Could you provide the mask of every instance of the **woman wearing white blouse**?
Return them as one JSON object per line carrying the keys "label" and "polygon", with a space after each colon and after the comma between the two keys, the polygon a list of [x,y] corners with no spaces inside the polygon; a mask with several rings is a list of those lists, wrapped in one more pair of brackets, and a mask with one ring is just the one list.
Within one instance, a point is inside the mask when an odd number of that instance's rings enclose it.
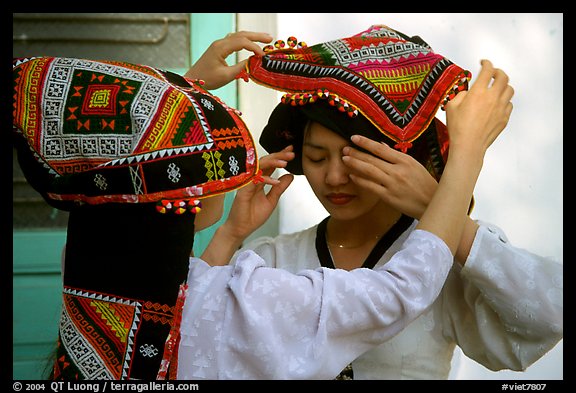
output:
{"label": "woman wearing white blouse", "polygon": [[[277,181],[269,180],[273,191],[264,192],[264,184],[250,185],[238,190],[228,218],[218,229],[201,258],[191,258],[187,295],[182,319],[178,364],[178,379],[334,379],[348,363],[389,340],[409,324],[414,315],[429,309],[430,291],[441,275],[444,268],[451,268],[467,219],[467,212],[475,182],[480,171],[486,150],[506,125],[512,109],[511,98],[513,94],[507,75],[485,59],[478,77],[470,91],[458,94],[446,107],[452,145],[442,179],[419,220],[388,255],[389,261],[372,269],[331,269],[320,267],[309,242],[314,236],[304,236],[308,241],[292,243],[290,248],[245,249],[238,252],[234,264],[227,265],[244,238],[267,219],[279,196],[274,187],[286,188],[291,180],[290,173]],[[387,146],[356,134],[351,140],[358,147],[372,154],[363,153],[348,146],[337,153],[342,163],[358,174],[351,179],[359,184],[382,181],[378,168],[381,163],[375,157],[388,161],[399,154]],[[262,168],[268,176],[275,167],[284,167],[295,156],[289,147],[262,159]],[[291,272],[264,266],[278,266],[283,257],[293,268]],[[448,248],[444,248],[437,239],[443,239]],[[402,352],[394,355],[401,360]]]}
{"label": "woman wearing white blouse", "polygon": [[[360,115],[351,119],[318,100],[314,103],[303,103],[301,95],[291,99],[296,105],[279,104],[272,114],[259,142],[272,154],[289,145],[296,145],[297,157],[286,166],[289,172],[305,176],[316,196],[330,215],[320,223],[300,232],[256,239],[242,247],[239,254],[251,249],[270,266],[293,272],[324,267],[353,271],[363,268],[381,269],[387,266],[420,224],[429,202],[438,197],[438,182],[442,167],[437,165],[440,154],[433,143],[443,145],[440,136],[443,125],[434,120],[419,138],[428,141],[405,154],[394,149],[387,149],[385,155],[356,154],[370,167],[350,166],[342,158],[350,148],[350,136],[359,132],[382,142],[388,130],[377,130],[378,123]],[[561,264],[512,245],[498,226],[466,217],[463,231],[448,278],[437,300],[417,319],[396,336],[355,358],[341,377],[345,379],[447,379],[456,345],[469,357],[490,370],[524,370],[553,348],[563,338],[563,272]],[[290,92],[290,83],[306,86],[312,91],[319,79],[305,80],[307,70],[322,67],[320,59],[339,58],[345,43],[331,41],[315,51],[329,53],[314,57],[305,48],[290,52],[290,56],[270,54],[270,59],[260,62],[255,57],[251,75],[256,82]],[[377,59],[371,58],[372,63],[365,61],[356,73],[349,71],[355,64],[340,67],[351,73],[378,74],[380,65],[392,61],[383,54]],[[417,55],[428,52],[428,48],[418,36],[406,40],[408,50],[418,54],[409,61],[413,67]],[[447,115],[451,153],[458,143],[452,136],[453,121],[448,107]],[[299,67],[286,67],[276,73],[271,69],[293,59],[307,65]],[[387,28],[387,34],[402,42],[400,33]],[[410,76],[399,71],[398,85]],[[362,52],[347,57],[362,60]],[[389,75],[386,83],[390,86],[393,80]]]}
{"label": "woman wearing white blouse", "polygon": [[[468,95],[460,93],[447,107],[451,139],[453,144],[443,178],[419,222],[387,264],[374,269],[356,269],[350,270],[317,268],[290,272],[282,269],[266,268],[265,264],[277,262],[278,255],[266,255],[264,259],[251,250],[239,251],[234,264],[228,265],[231,256],[241,241],[268,217],[269,194],[262,193],[263,184],[246,186],[238,191],[228,218],[218,229],[201,258],[191,258],[187,295],[182,319],[178,364],[178,379],[328,379],[336,377],[344,366],[365,352],[390,339],[409,323],[413,317],[429,307],[430,292],[443,274],[443,269],[449,269],[461,237],[473,188],[481,168],[486,150],[506,125],[512,109],[511,99],[513,91],[504,72],[495,68],[485,59],[477,80]],[[365,154],[349,147],[344,150],[343,161],[370,180],[373,166],[365,164]],[[358,146],[383,159],[395,154],[392,149],[362,136],[354,135],[351,140]],[[262,168],[269,174],[272,166],[281,166],[292,155],[289,148],[267,157],[277,165],[263,164]],[[291,262],[308,264],[315,259],[298,251],[292,250]],[[278,194],[271,198],[276,203]]]}

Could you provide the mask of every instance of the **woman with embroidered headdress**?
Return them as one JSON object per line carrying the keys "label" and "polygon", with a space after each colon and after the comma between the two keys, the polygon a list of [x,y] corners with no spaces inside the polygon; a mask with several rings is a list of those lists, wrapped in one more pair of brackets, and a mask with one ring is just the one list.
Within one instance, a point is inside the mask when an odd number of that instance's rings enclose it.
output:
{"label": "woman with embroidered headdress", "polygon": [[[385,266],[414,230],[433,196],[443,173],[447,156],[456,143],[435,113],[455,92],[466,89],[468,73],[431,49],[420,37],[411,37],[385,26],[374,26],[354,36],[307,47],[294,39],[269,47],[266,55],[250,57],[245,76],[260,84],[287,92],[274,110],[259,141],[270,154],[290,146],[297,156],[285,167],[291,174],[303,174],[317,197],[329,214],[321,223],[299,232],[259,238],[243,245],[242,250],[253,250],[271,266],[294,272],[321,267],[353,271],[358,268],[374,269]],[[439,297],[430,308],[395,337],[356,358],[339,377],[345,379],[448,379],[454,348],[458,345],[467,356],[491,370],[524,370],[553,348],[563,338],[562,264],[513,246],[497,225],[472,219],[468,215],[449,277]],[[380,155],[366,154],[364,146],[349,139],[355,133],[383,143]],[[234,234],[240,246],[244,238],[241,232],[228,230],[226,222],[219,231]],[[447,112],[448,130],[455,124]],[[238,228],[238,222],[232,222],[230,228]]]}
{"label": "woman with embroidered headdress", "polygon": [[[232,241],[214,239],[202,259],[191,256],[194,232],[220,216],[223,193],[238,189],[232,216],[250,217],[241,230],[254,230],[265,220],[292,179],[290,175],[271,180],[270,172],[294,158],[288,149],[258,160],[252,138],[238,112],[204,89],[200,77],[207,79],[205,86],[215,87],[216,68],[193,68],[185,77],[144,65],[70,58],[42,57],[13,60],[14,100],[13,140],[21,167],[32,186],[53,206],[70,211],[63,269],[63,305],[53,379],[242,379],[247,378],[288,379],[333,378],[351,360],[399,332],[433,302],[446,279],[464,224],[467,206],[486,151],[508,123],[513,93],[506,75],[486,61],[468,99],[464,94],[449,104],[454,144],[438,189],[416,228],[386,267],[346,272],[332,269],[303,270],[297,274],[265,267],[265,262],[251,250],[241,253],[234,265],[210,267],[219,251],[235,246]],[[204,62],[219,62],[233,51],[246,47],[244,39],[263,40],[264,36],[241,33],[220,41]],[[379,144],[359,136],[354,142],[375,154],[383,154]],[[262,193],[263,184],[272,185],[272,192]],[[473,113],[479,107],[483,116]]]}
{"label": "woman with embroidered headdress", "polygon": [[[52,379],[153,379],[175,374],[176,345],[189,259],[196,229],[212,224],[222,212],[223,194],[251,182],[258,168],[253,141],[238,112],[204,89],[216,89],[234,79],[244,64],[227,65],[225,59],[231,53],[244,49],[257,53],[263,53],[257,42],[270,42],[271,37],[265,33],[239,32],[214,42],[184,77],[145,65],[60,57],[35,57],[13,60],[13,142],[18,154],[19,163],[29,183],[51,206],[69,211],[66,246],[63,255],[63,303]],[[201,212],[199,199],[205,197],[204,208]]]}

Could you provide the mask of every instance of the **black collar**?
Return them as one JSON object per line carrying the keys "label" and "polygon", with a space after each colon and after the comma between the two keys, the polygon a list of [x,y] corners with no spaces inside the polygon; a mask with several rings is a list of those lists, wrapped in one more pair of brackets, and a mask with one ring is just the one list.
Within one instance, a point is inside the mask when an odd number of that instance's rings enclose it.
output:
{"label": "black collar", "polygon": [[[403,214],[400,219],[381,237],[367,258],[360,267],[372,269],[380,259],[386,251],[412,223],[414,219]],[[328,216],[323,221],[318,224],[315,244],[317,253],[321,264],[321,266],[334,269],[335,267],[326,240],[326,230],[328,221],[330,217]]]}

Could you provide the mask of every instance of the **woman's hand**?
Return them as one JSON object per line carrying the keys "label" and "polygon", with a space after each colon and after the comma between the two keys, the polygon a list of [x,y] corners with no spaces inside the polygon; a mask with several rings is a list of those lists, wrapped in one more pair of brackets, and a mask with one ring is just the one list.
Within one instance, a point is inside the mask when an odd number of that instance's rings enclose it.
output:
{"label": "woman's hand", "polygon": [[225,85],[235,79],[245,66],[246,60],[232,65],[227,65],[226,58],[230,55],[244,49],[252,52],[257,55],[264,55],[262,48],[255,42],[268,43],[272,41],[272,37],[266,33],[246,31],[240,31],[232,33],[221,39],[214,41],[184,76],[190,79],[202,79],[205,83],[204,87],[208,90],[216,89]]}
{"label": "woman's hand", "polygon": [[475,82],[468,91],[463,91],[458,94],[445,106],[446,112],[446,122],[450,138],[450,146],[449,153],[466,144],[466,152],[471,148],[478,152],[483,157],[486,150],[505,128],[509,120],[513,107],[511,100],[514,94],[514,90],[509,84],[509,76],[502,70],[494,67],[489,60],[481,60],[482,67]]}
{"label": "woman's hand", "polygon": [[[260,168],[263,172],[259,182],[249,184],[242,188],[236,191],[236,195],[226,222],[223,224],[229,236],[241,242],[255,230],[265,223],[276,207],[280,197],[291,183],[293,179],[293,174],[285,174],[277,179],[270,177],[276,168],[284,168],[290,160],[294,158],[293,148],[290,146],[279,152],[270,154],[265,156],[260,159]],[[265,185],[271,186],[268,192],[266,192]]]}
{"label": "woman's hand", "polygon": [[[290,146],[279,152],[270,154],[261,158],[259,163],[262,174],[260,178],[236,191],[235,197],[226,221],[218,228],[208,246],[202,255],[202,259],[211,265],[223,265],[228,264],[234,253],[248,236],[266,222],[276,207],[280,197],[292,182],[293,174],[285,174],[277,179],[270,177],[275,169],[285,167],[289,161],[294,158],[293,148]],[[267,193],[265,188],[266,185],[271,186]]]}
{"label": "woman's hand", "polygon": [[351,178],[355,183],[377,194],[386,203],[406,215],[419,219],[427,207],[438,185],[436,181],[428,171],[415,159],[411,156],[396,150],[383,143],[379,143],[364,137],[358,139],[359,146],[373,154],[369,154],[348,146],[343,150],[345,164],[352,169]]}

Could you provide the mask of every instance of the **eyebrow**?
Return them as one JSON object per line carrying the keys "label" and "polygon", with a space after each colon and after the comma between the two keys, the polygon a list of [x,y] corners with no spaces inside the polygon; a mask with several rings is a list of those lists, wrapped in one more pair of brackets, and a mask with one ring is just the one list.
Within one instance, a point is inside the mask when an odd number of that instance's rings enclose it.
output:
{"label": "eyebrow", "polygon": [[305,146],[310,147],[316,149],[320,149],[324,150],[328,149],[324,146],[316,144],[309,142],[304,141],[303,143],[303,147]]}

